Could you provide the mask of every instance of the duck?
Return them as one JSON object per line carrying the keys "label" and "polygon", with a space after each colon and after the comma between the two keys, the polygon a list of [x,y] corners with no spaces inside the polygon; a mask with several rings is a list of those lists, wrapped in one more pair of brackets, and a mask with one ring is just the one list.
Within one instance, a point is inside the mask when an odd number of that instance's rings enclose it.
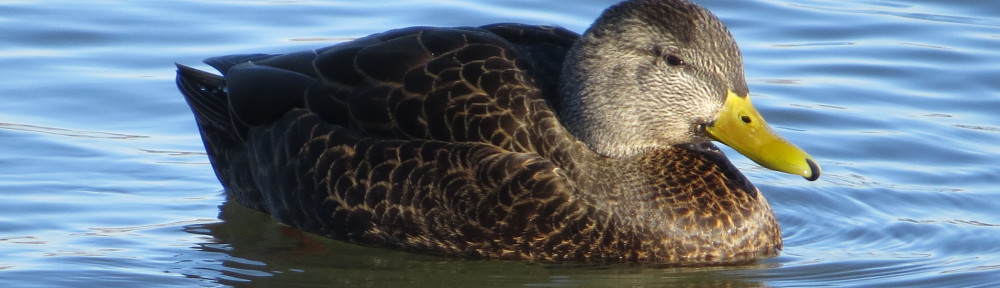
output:
{"label": "duck", "polygon": [[783,247],[779,225],[764,195],[733,165],[713,141],[726,145],[764,167],[816,181],[822,170],[813,158],[772,130],[751,103],[739,49],[729,30],[709,10],[685,0],[628,0],[610,6],[581,35],[559,26],[501,23],[475,27],[411,27],[387,31],[322,48],[283,54],[240,54],[205,59],[220,75],[177,64],[177,85],[192,110],[211,164],[230,201],[268,214],[280,222],[303,231],[348,242],[458,258],[545,262],[650,263],[681,266],[738,265],[777,255]]}

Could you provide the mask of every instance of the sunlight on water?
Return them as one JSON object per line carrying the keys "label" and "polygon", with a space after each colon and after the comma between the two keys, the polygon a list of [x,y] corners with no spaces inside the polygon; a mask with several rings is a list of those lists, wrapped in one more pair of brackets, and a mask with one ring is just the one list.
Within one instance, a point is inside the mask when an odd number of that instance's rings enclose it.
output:
{"label": "sunlight on water", "polygon": [[1000,2],[957,3],[941,0],[903,1],[863,1],[707,0],[698,2],[716,13],[730,28],[742,48],[754,103],[778,132],[815,156],[825,171],[816,183],[766,170],[725,147],[727,155],[765,193],[781,222],[786,246],[781,256],[740,267],[673,268],[636,266],[560,265],[452,259],[354,245],[309,235],[271,221],[267,216],[227,202],[204,153],[191,112],[174,86],[174,62],[204,68],[201,58],[237,53],[283,53],[331,45],[390,29],[413,25],[472,26],[500,22],[558,24],[580,33],[611,1],[554,2],[520,1],[386,1],[382,2],[306,1],[119,2],[9,1],[0,4],[0,103],[0,256],[0,282],[24,286],[297,286],[308,285],[438,287],[479,285],[565,287],[587,286],[800,287],[830,286],[985,287],[1000,285],[1000,213],[1000,175],[995,164],[1000,159],[999,84],[996,63],[1000,63]]}

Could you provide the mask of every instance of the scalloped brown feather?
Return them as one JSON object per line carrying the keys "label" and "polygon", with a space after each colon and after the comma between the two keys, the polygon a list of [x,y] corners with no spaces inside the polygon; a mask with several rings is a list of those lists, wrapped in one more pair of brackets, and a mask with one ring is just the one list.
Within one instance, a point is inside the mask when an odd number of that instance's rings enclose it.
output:
{"label": "scalloped brown feather", "polygon": [[310,232],[352,242],[460,257],[562,261],[642,261],[682,265],[734,264],[776,254],[781,247],[780,230],[766,201],[711,143],[655,149],[635,159],[615,160],[596,155],[573,137],[559,122],[552,107],[559,106],[557,82],[563,56],[578,35],[562,28],[501,23],[479,28],[438,28],[418,27],[396,30],[321,49],[282,55],[238,55],[213,58],[205,61],[227,75],[226,79],[179,65],[178,84],[195,113],[212,164],[231,197],[243,205],[269,213],[278,220]]}

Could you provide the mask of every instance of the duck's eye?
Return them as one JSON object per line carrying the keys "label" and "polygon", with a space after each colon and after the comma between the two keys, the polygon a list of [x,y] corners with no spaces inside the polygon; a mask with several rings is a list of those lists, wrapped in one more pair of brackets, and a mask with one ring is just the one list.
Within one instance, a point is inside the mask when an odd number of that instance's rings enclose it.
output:
{"label": "duck's eye", "polygon": [[685,63],[681,58],[675,55],[668,55],[666,58],[668,64],[672,66],[675,66],[684,65]]}
{"label": "duck's eye", "polygon": [[749,116],[743,115],[742,114],[741,119],[740,117],[741,121],[747,124],[749,124],[753,121],[752,120]]}

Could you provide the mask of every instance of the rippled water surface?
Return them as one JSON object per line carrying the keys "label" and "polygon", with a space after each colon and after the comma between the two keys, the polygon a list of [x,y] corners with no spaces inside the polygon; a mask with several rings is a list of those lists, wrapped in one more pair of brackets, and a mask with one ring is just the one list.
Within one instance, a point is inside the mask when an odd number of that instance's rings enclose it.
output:
{"label": "rippled water surface", "polygon": [[1000,1],[957,2],[944,0],[793,1],[789,0],[699,1],[726,22],[744,51],[747,77],[757,106],[778,131],[822,162],[825,174],[817,183],[762,169],[730,150],[732,159],[768,197],[780,221],[786,240],[783,255],[746,266],[710,268],[676,268],[617,266],[556,266],[516,262],[460,260],[363,247],[319,238],[277,224],[261,214],[227,203],[205,155],[191,113],[173,84],[173,61],[205,68],[199,60],[211,56],[241,53],[280,53],[325,46],[393,28],[417,25],[451,26],[511,22],[558,24],[580,32],[612,1],[541,2],[537,1],[102,1],[6,1],[0,5],[0,255],[0,283],[13,287],[50,286],[281,286],[426,287],[485,285],[562,287],[593,286],[927,286],[1000,286],[1000,145],[1000,18]]}

